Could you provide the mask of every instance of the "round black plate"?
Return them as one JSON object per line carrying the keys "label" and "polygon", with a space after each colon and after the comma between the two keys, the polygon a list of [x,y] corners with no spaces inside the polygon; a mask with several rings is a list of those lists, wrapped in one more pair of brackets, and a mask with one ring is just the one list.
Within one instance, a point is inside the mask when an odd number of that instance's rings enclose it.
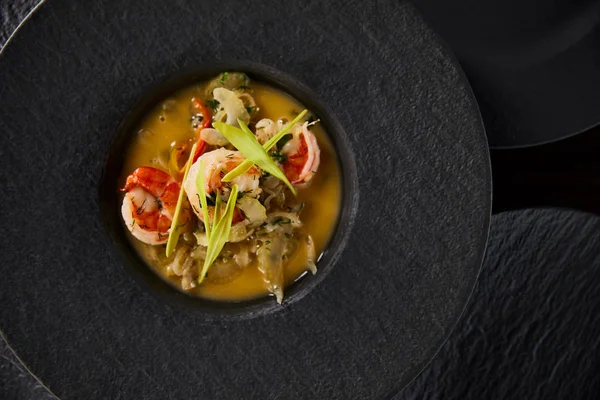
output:
{"label": "round black plate", "polygon": [[[460,69],[408,4],[391,1],[370,5],[363,2],[242,2],[149,1],[142,4],[113,0],[84,4],[74,1],[44,3],[14,37],[0,56],[0,137],[2,197],[1,217],[5,233],[1,243],[0,326],[7,340],[24,362],[61,399],[293,398],[364,399],[390,397],[415,376],[443,343],[464,307],[477,276],[485,249],[490,217],[490,171],[486,140],[477,108]],[[145,89],[187,68],[206,62],[237,61],[260,63],[278,69],[306,84],[333,112],[348,135],[357,160],[360,204],[349,242],[336,266],[308,295],[276,313],[240,321],[209,321],[200,314],[169,307],[136,283],[121,266],[102,225],[97,195],[104,162],[120,121]]]}
{"label": "round black plate", "polygon": [[587,130],[600,122],[600,0],[556,0],[543,2],[531,0],[414,0],[415,5],[422,11],[426,20],[448,43],[457,56],[466,72],[479,103],[486,126],[490,145],[497,148],[521,147],[553,141]]}

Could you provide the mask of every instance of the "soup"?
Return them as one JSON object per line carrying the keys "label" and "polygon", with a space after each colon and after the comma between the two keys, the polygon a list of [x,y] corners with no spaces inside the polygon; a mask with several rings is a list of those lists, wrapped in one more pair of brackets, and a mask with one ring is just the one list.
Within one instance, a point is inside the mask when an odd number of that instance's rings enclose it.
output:
{"label": "soup", "polygon": [[224,72],[213,80],[184,88],[159,104],[141,120],[126,154],[123,173],[118,184],[123,194],[121,213],[131,243],[150,268],[172,285],[188,294],[216,300],[238,301],[271,295],[281,304],[286,286],[308,273],[318,273],[318,261],[335,229],[341,202],[341,176],[335,152],[318,119],[294,99],[281,91],[263,83],[251,81],[244,73]]}

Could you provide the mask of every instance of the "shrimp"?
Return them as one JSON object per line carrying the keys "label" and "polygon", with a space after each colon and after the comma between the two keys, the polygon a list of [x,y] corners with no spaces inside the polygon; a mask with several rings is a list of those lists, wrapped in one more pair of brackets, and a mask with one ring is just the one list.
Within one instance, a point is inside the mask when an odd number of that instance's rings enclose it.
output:
{"label": "shrimp", "polygon": [[[139,167],[127,178],[125,186],[122,190],[125,194],[121,210],[125,224],[134,237],[146,244],[153,245],[160,245],[166,243],[170,227],[177,203],[180,186],[170,174],[152,167]],[[181,221],[189,222],[189,210],[183,209]]]}
{"label": "shrimp", "polygon": [[295,127],[292,133],[292,137],[282,148],[281,153],[285,155],[287,159],[282,163],[282,168],[289,181],[295,186],[301,188],[306,187],[309,183],[318,169],[320,164],[320,150],[316,138],[313,133],[308,130],[308,122],[306,122],[300,127]]}
{"label": "shrimp", "polygon": [[260,144],[264,144],[276,134],[279,129],[281,129],[280,125],[267,118],[263,118],[257,122],[255,126],[256,130],[255,131],[255,135]]}
{"label": "shrimp", "polygon": [[[196,184],[197,177],[200,170],[200,162],[204,163],[204,172],[205,192],[208,194],[215,194],[218,190],[225,201],[229,198],[230,186],[234,184],[238,185],[239,192],[251,197],[256,198],[261,192],[259,185],[259,180],[261,176],[261,170],[256,166],[254,166],[244,174],[234,179],[229,183],[222,182],[223,177],[246,159],[243,156],[240,152],[220,148],[204,154],[190,167],[187,179],[183,182],[184,189],[195,213],[203,221],[203,216]],[[234,224],[244,219],[243,215],[239,211],[236,206],[233,219]],[[209,207],[209,218],[211,218],[215,207]]]}

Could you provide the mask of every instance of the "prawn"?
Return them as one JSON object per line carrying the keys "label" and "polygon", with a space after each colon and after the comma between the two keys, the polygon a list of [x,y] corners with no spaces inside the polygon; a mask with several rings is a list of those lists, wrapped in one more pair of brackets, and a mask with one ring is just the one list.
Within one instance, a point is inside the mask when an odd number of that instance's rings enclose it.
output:
{"label": "prawn", "polygon": [[[320,150],[315,135],[307,128],[311,125],[306,121],[303,125],[298,124],[293,127],[290,133],[291,139],[286,142],[281,150],[281,154],[285,156],[283,161],[281,167],[289,181],[295,186],[301,188],[306,187],[317,171],[320,164]],[[264,144],[283,128],[283,124],[281,121],[275,122],[266,118],[256,122],[256,131],[255,135],[260,144]]]}
{"label": "prawn", "polygon": [[[225,202],[228,199],[231,185],[237,184],[240,192],[247,196],[255,198],[263,191],[259,188],[261,172],[257,166],[254,166],[244,174],[227,183],[222,182],[222,178],[229,172],[243,162],[245,158],[240,152],[220,148],[203,154],[190,168],[187,178],[183,183],[184,189],[195,213],[203,221],[203,215],[201,208],[198,191],[196,185],[197,176],[200,171],[200,163],[204,163],[204,172],[205,192],[208,194],[214,194],[218,191]],[[242,214],[236,206],[233,218],[233,224],[244,219]],[[214,207],[209,207],[209,218],[212,218]]]}
{"label": "prawn", "polygon": [[308,128],[308,121],[301,126],[293,130],[291,139],[282,147],[281,153],[286,156],[282,164],[283,171],[288,179],[294,186],[302,188],[307,186],[314,176],[318,169],[320,164],[320,150],[315,136]]}
{"label": "prawn", "polygon": [[[167,242],[170,227],[177,203],[180,189],[180,184],[169,174],[161,170],[151,167],[140,167],[127,177],[126,183],[122,191],[126,192],[123,201],[121,211],[125,224],[134,237],[143,242],[150,245],[160,245]],[[186,224],[190,220],[189,210],[183,208],[181,219]]]}

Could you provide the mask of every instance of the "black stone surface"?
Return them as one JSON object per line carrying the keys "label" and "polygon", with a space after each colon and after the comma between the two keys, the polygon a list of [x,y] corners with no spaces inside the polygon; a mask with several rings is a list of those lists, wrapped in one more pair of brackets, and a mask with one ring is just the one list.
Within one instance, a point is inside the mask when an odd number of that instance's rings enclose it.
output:
{"label": "black stone surface", "polygon": [[396,400],[431,399],[523,399],[534,400],[557,399],[597,399],[600,394],[600,316],[597,312],[600,308],[600,217],[580,212],[552,209],[504,212],[494,216],[486,259],[472,298],[455,330],[431,364],[422,373]]}
{"label": "black stone surface", "polygon": [[[13,400],[46,400],[55,399],[27,370],[7,345],[4,340],[0,337],[0,399]],[[0,2],[0,48],[1,48],[17,26],[37,3],[37,1],[31,0],[12,0]]]}
{"label": "black stone surface", "polygon": [[490,146],[500,148],[509,148],[539,144],[563,138],[586,130],[600,122],[600,18],[600,0],[413,0],[425,19],[447,42],[456,54],[468,77],[478,100],[485,123]]}
{"label": "black stone surface", "polygon": [[[396,2],[366,3],[232,2],[153,2],[135,7],[125,2],[100,1],[84,5],[77,2],[50,2],[41,6],[0,57],[1,182],[4,201],[0,216],[6,229],[0,254],[3,278],[0,284],[0,326],[10,344],[29,367],[62,399],[203,398],[386,398],[392,396],[421,370],[450,332],[471,292],[485,248],[490,210],[489,162],[481,123],[461,73],[410,5]],[[357,156],[361,200],[358,219],[349,244],[337,267],[309,296],[279,313],[247,321],[208,323],[194,316],[168,308],[137,286],[119,266],[100,225],[97,198],[97,187],[107,146],[119,121],[141,91],[152,83],[198,61],[250,59],[272,65],[308,84],[334,111],[351,138]],[[290,22],[291,14],[303,20]]]}

